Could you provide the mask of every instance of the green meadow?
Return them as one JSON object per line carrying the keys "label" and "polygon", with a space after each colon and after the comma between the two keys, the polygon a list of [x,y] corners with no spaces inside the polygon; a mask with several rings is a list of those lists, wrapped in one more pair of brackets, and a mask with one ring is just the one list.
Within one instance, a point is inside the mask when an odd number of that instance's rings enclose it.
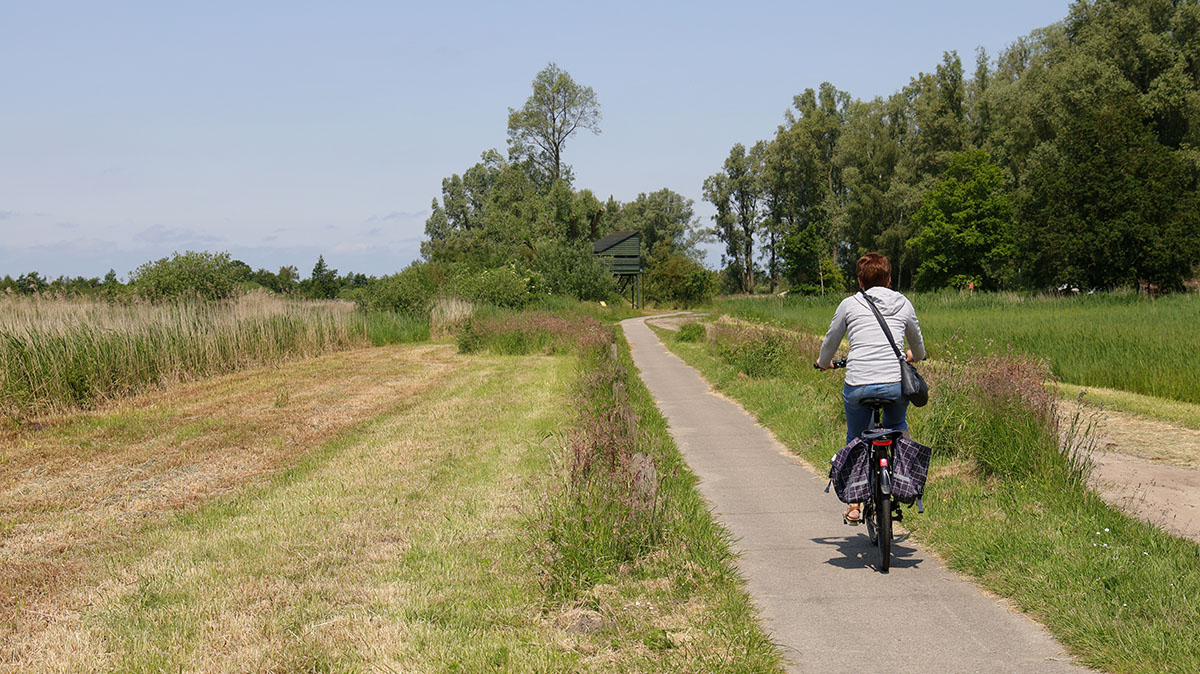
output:
{"label": "green meadow", "polygon": [[[1076,385],[1101,387],[1191,403],[1200,403],[1200,371],[1195,362],[1200,349],[1200,294],[1190,293],[1148,298],[1129,293],[1103,293],[1067,297],[997,293],[946,292],[909,294],[918,314],[931,358],[941,359],[950,354],[969,356],[1010,352],[1042,360],[1060,380]],[[733,299],[717,302],[716,310],[733,316],[823,334],[842,295],[815,297]]]}

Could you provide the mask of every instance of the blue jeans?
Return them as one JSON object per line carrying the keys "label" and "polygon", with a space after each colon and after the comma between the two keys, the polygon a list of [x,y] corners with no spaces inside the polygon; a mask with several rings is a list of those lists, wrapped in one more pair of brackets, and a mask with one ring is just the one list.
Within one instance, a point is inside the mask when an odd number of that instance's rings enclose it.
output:
{"label": "blue jeans", "polygon": [[858,386],[845,385],[843,392],[847,429],[846,442],[848,443],[868,428],[871,420],[872,410],[860,404],[863,398],[889,398],[898,401],[883,409],[883,427],[895,430],[907,430],[906,413],[908,402],[901,394],[901,383],[891,383],[862,385]]}

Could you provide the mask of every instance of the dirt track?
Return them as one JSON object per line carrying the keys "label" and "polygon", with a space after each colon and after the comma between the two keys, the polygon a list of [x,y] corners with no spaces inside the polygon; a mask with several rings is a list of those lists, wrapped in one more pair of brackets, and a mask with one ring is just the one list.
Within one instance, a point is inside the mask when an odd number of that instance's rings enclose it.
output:
{"label": "dirt track", "polygon": [[[1175,534],[1200,542],[1200,469],[1200,432],[1165,422],[1109,410],[1091,412],[1096,416],[1093,485],[1106,501]],[[1076,408],[1073,402],[1064,405],[1064,414],[1073,414]]]}

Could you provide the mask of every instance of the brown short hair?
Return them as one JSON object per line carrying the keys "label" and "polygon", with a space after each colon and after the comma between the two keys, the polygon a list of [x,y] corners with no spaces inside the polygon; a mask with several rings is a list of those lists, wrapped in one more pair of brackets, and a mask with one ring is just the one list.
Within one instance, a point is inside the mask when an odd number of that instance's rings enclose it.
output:
{"label": "brown short hair", "polygon": [[856,267],[857,277],[864,290],[879,286],[889,287],[891,278],[891,266],[887,257],[877,253],[872,252],[864,255],[857,260]]}

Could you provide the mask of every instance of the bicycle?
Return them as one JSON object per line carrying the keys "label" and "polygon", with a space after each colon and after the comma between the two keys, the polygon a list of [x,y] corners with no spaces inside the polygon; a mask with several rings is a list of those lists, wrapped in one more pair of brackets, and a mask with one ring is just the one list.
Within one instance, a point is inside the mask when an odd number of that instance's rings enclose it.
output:
{"label": "bicycle", "polygon": [[[882,573],[888,573],[890,568],[893,514],[897,522],[902,520],[899,503],[892,498],[892,470],[894,450],[897,439],[903,435],[903,431],[882,428],[882,410],[896,402],[892,398],[864,398],[859,403],[873,411],[870,424],[860,437],[870,443],[871,451],[869,458],[871,469],[869,473],[871,498],[862,504],[862,518],[866,525],[869,541],[879,549],[879,568]],[[846,358],[831,363],[831,369],[845,368]],[[814,368],[821,369],[814,362]]]}

